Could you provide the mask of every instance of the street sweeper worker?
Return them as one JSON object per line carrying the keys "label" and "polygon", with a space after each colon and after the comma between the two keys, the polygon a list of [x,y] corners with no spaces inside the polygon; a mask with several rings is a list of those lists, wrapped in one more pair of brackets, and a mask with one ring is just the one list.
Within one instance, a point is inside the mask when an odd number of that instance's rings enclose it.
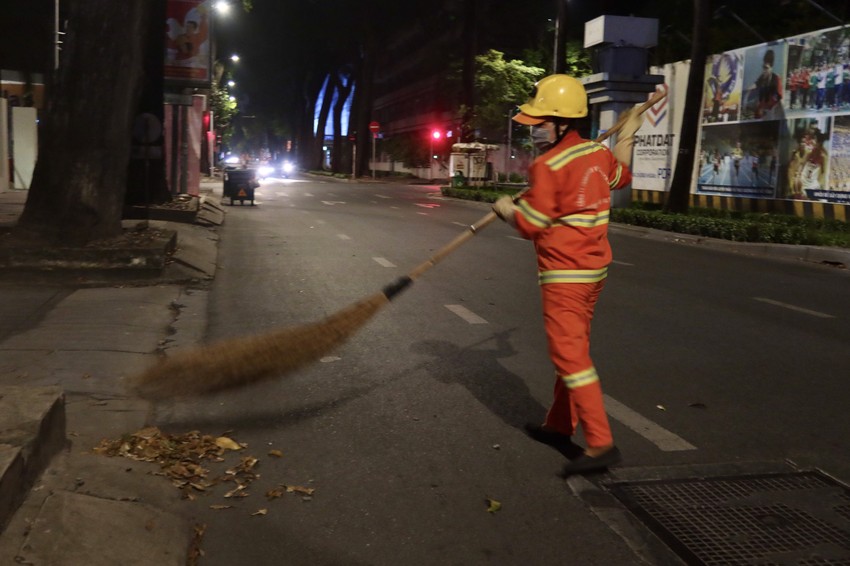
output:
{"label": "street sweeper worker", "polygon": [[[619,462],[622,456],[614,443],[604,406],[599,377],[589,354],[590,328],[596,302],[604,285],[612,255],[607,236],[611,189],[620,189],[630,184],[632,177],[630,170],[634,134],[642,122],[641,114],[632,110],[617,135],[613,151],[601,143],[583,139],[577,130],[577,121],[588,114],[586,91],[581,82],[566,74],[553,74],[539,81],[530,100],[520,106],[514,121],[532,127],[532,138],[543,152],[530,166],[530,188],[516,202],[509,196],[502,197],[494,203],[493,210],[500,218],[516,228],[520,235],[532,241],[536,251],[549,353],[557,374],[553,402],[542,424],[532,423],[526,426],[528,436],[574,457],[563,469],[564,476],[603,470]],[[586,448],[570,455],[568,450],[577,448],[571,439],[579,423],[584,433]]]}

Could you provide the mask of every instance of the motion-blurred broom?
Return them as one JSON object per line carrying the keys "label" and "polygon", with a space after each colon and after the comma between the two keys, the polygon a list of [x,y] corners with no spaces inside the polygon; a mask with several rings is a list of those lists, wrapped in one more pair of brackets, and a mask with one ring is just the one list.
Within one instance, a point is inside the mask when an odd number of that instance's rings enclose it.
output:
{"label": "motion-blurred broom", "polygon": [[[265,334],[224,340],[179,353],[162,361],[134,379],[133,386],[138,394],[150,400],[204,394],[248,385],[269,377],[279,376],[319,359],[341,344],[374,316],[381,308],[416,279],[497,218],[495,212],[489,212],[427,260],[377,293],[343,309],[319,322],[282,329]],[[658,91],[635,111],[641,114],[666,96],[666,89]],[[623,128],[626,119],[625,113],[615,125],[597,138],[599,143]]]}

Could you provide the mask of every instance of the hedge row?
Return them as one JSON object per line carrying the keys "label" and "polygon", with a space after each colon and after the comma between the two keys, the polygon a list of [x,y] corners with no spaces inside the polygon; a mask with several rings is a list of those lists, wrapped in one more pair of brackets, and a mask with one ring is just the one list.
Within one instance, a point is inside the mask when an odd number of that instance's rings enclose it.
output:
{"label": "hedge row", "polygon": [[[634,203],[630,208],[616,208],[611,210],[611,221],[684,234],[723,239],[734,241],[841,247],[850,248],[850,223],[827,219],[817,219],[778,214],[754,213],[716,209],[690,208],[688,214],[665,213],[658,205],[647,203]],[[477,188],[461,188],[443,187],[442,191],[446,196],[492,203],[506,192],[500,190]]]}

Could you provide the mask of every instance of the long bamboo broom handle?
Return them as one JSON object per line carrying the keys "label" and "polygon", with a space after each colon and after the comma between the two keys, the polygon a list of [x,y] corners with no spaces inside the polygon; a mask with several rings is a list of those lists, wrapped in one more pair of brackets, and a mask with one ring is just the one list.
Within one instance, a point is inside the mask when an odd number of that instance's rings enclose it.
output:
{"label": "long bamboo broom handle", "polygon": [[[470,226],[462,233],[438,251],[427,260],[413,269],[407,276],[411,281],[416,279],[474,236],[479,231],[497,219],[497,215],[492,211]],[[642,114],[664,98],[667,94],[667,88],[657,91],[645,102],[637,108],[637,113]],[[596,142],[601,142],[621,130],[629,116],[625,112],[612,127],[595,139]],[[514,196],[515,200],[525,192],[528,187]],[[389,293],[394,294],[399,291],[389,288]],[[389,299],[392,295],[387,295]]]}

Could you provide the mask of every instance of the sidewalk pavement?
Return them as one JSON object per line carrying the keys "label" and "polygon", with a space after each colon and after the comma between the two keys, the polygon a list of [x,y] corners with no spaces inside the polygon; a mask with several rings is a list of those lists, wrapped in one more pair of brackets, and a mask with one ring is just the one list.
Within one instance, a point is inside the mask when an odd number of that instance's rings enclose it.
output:
{"label": "sidewalk pavement", "polygon": [[[215,277],[218,248],[217,228],[225,216],[219,204],[220,181],[202,185],[203,209],[196,224],[159,221],[151,224],[177,233],[176,249],[171,262],[151,278],[99,282],[95,279],[35,285],[28,279],[0,281],[0,563],[81,566],[131,565],[146,566],[184,565],[195,551],[195,526],[180,512],[179,491],[151,472],[159,471],[157,465],[93,454],[92,450],[103,439],[116,439],[144,428],[150,405],[126,391],[125,381],[153,363],[158,352],[195,344],[202,340],[206,326],[207,283]],[[619,225],[612,230],[638,237],[673,240],[749,254],[846,266],[850,264],[850,250],[734,243]],[[0,193],[0,227],[14,223],[24,207],[25,191]]]}
{"label": "sidewalk pavement", "polygon": [[[193,546],[194,526],[178,510],[179,491],[152,473],[160,469],[156,464],[98,455],[91,450],[103,439],[115,440],[144,427],[150,405],[127,391],[125,381],[155,362],[157,353],[201,341],[206,325],[206,284],[215,277],[218,248],[217,228],[224,220],[218,181],[202,184],[201,203],[195,224],[152,220],[151,227],[176,232],[176,248],[169,263],[154,274],[125,271],[119,279],[94,275],[69,280],[58,276],[33,283],[33,273],[5,274],[0,283],[0,563],[83,566],[115,565],[185,565]],[[23,209],[27,191],[0,192],[0,226],[13,225]]]}

